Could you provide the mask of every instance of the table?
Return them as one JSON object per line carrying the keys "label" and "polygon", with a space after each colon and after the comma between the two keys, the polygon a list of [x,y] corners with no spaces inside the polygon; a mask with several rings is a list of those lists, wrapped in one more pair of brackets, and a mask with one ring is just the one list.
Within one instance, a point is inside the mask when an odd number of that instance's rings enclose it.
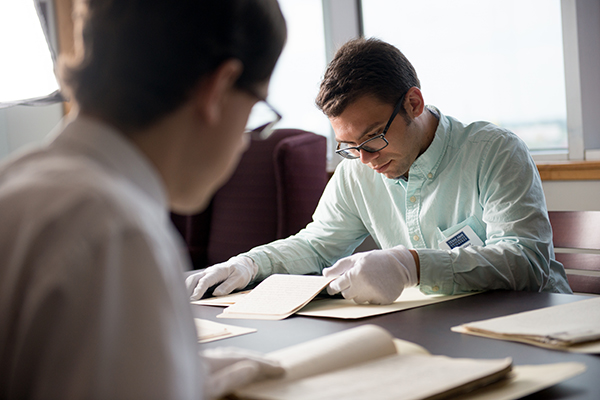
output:
{"label": "table", "polygon": [[562,383],[526,397],[530,400],[545,399],[600,400],[600,355],[575,354],[545,349],[529,345],[478,337],[451,332],[449,328],[463,323],[586,299],[588,296],[545,293],[502,291],[492,291],[408,310],[356,320],[343,320],[311,317],[293,316],[281,321],[246,320],[236,319],[217,319],[216,315],[222,311],[222,307],[193,306],[194,316],[228,324],[256,328],[258,332],[205,344],[204,347],[234,346],[264,352],[268,352],[364,324],[375,324],[387,329],[393,336],[419,344],[434,354],[445,355],[453,357],[492,358],[512,357],[514,365],[539,364],[573,361],[582,362],[588,367],[586,372]]}

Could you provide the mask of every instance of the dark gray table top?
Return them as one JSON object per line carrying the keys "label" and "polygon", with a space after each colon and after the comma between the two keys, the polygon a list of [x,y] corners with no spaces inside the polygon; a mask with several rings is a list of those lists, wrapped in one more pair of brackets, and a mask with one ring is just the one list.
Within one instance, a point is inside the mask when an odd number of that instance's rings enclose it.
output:
{"label": "dark gray table top", "polygon": [[493,291],[408,310],[356,320],[348,320],[295,316],[279,321],[228,319],[217,319],[216,315],[222,311],[222,307],[193,306],[194,316],[228,324],[256,328],[259,332],[205,344],[204,347],[232,346],[268,352],[363,324],[374,324],[384,327],[396,337],[416,343],[428,349],[431,353],[455,357],[490,358],[512,357],[515,365],[538,364],[572,361],[583,362],[587,367],[586,373],[525,398],[530,399],[600,400],[600,355],[576,354],[544,349],[529,345],[453,333],[449,328],[463,323],[571,302],[588,298],[584,296],[542,293],[501,291]]}

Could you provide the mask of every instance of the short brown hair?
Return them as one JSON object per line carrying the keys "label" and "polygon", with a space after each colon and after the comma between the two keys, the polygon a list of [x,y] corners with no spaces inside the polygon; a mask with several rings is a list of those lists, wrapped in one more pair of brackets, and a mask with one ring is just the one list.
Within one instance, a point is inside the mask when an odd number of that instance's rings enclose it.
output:
{"label": "short brown hair", "polygon": [[[385,103],[395,105],[399,100],[410,88],[415,86],[420,88],[420,82],[412,65],[400,50],[390,44],[377,39],[361,39],[350,40],[340,48],[326,70],[315,104],[329,117],[337,117],[345,110],[348,105],[361,97],[371,95]],[[405,110],[402,107],[400,113],[405,114]]]}
{"label": "short brown hair", "polygon": [[89,0],[78,5],[82,11],[77,22],[82,23],[81,39],[83,52],[78,58],[63,64],[60,73],[63,83],[82,110],[102,118],[123,130],[145,128],[176,109],[185,102],[200,79],[214,70],[227,59],[234,58],[242,62],[243,70],[236,84],[240,88],[251,88],[269,79],[286,40],[286,28],[283,16],[276,0]]}

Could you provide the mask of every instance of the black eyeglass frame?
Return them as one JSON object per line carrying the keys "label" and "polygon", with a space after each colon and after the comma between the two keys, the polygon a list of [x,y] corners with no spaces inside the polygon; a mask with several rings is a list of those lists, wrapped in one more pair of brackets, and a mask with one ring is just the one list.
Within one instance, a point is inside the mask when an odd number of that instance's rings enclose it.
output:
{"label": "black eyeglass frame", "polygon": [[260,96],[253,90],[248,88],[244,88],[248,93],[257,98],[259,102],[263,102],[276,116],[276,119],[272,121],[262,125],[250,131],[246,131],[249,133],[253,133],[258,132],[258,135],[261,140],[265,140],[273,133],[274,129],[274,125],[278,123],[282,119],[282,115],[264,98]]}
{"label": "black eyeglass frame", "polygon": [[[389,128],[402,107],[404,101],[405,95],[403,95],[397,103],[394,108],[393,112],[383,130],[382,133],[367,140],[357,146],[340,149],[340,143],[338,143],[336,153],[345,158],[350,159],[357,159],[361,157],[350,153],[350,150],[365,151],[369,153],[374,153],[382,150],[390,144],[385,137]],[[378,139],[383,139],[386,144],[377,149],[369,149],[366,145],[370,142]]]}

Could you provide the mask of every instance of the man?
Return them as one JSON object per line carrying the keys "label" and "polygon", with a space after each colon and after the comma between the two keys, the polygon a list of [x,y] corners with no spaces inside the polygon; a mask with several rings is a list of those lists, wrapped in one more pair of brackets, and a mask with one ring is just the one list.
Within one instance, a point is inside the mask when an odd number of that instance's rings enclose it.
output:
{"label": "man", "polygon": [[189,260],[180,253],[183,246],[170,222],[168,211],[198,212],[234,168],[245,146],[244,128],[254,104],[266,98],[269,80],[286,38],[285,23],[276,0],[89,0],[87,5],[78,4],[76,25],[80,32],[77,59],[63,66],[62,78],[77,106],[69,123],[45,145],[13,157],[0,166],[0,361],[0,398],[94,398],[195,399],[220,396],[263,375],[281,374],[282,368],[259,355],[221,351],[211,352],[202,360],[198,354],[197,335],[181,272],[189,268]]}
{"label": "man", "polygon": [[[420,291],[429,294],[452,294],[492,289],[548,291],[570,293],[564,269],[554,258],[552,236],[539,174],[524,143],[512,133],[484,121],[466,125],[425,104],[417,75],[411,64],[398,49],[382,41],[357,39],[341,47],[326,71],[316,103],[328,117],[335,132],[339,154],[349,159],[341,162],[324,192],[310,224],[294,236],[262,246],[189,277],[186,283],[193,299],[202,296],[209,287],[223,281],[214,291],[214,295],[222,295],[274,273],[322,273],[327,276],[338,276],[327,288],[331,294],[341,292],[344,297],[360,303],[388,304],[394,301],[405,287],[420,284]],[[350,255],[369,234],[382,249]]]}

